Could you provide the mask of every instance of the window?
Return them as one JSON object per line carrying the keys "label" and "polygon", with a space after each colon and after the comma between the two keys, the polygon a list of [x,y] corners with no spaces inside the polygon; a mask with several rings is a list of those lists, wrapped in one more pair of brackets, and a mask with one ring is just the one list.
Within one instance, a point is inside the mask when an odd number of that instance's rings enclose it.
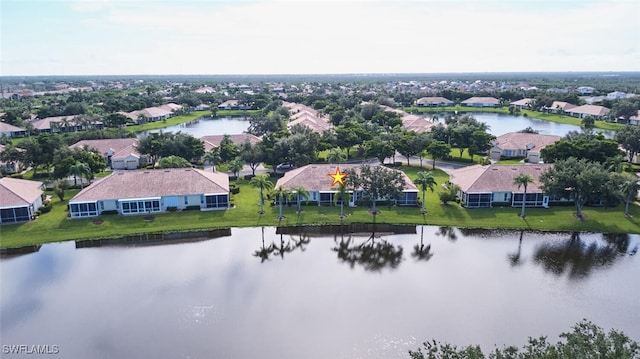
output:
{"label": "window", "polygon": [[492,193],[469,193],[466,197],[466,207],[471,208],[486,208],[491,207],[492,201]]}
{"label": "window", "polygon": [[[525,206],[535,207],[533,206],[543,206],[544,202],[544,193],[527,193]],[[524,193],[515,193],[513,196],[513,201],[512,206],[521,206],[523,201]]]}
{"label": "window", "polygon": [[14,208],[6,208],[0,210],[0,223],[12,223],[28,221],[32,218],[31,217],[30,212],[28,207],[18,207]]}
{"label": "window", "polygon": [[73,203],[69,205],[70,213],[71,218],[89,217],[98,216],[97,206],[97,202],[87,202],[83,203]]}
{"label": "window", "polygon": [[413,205],[417,205],[418,192],[405,192],[404,193],[403,197],[399,200],[397,201],[398,205],[402,205],[406,206]]}
{"label": "window", "polygon": [[209,209],[216,208],[228,208],[229,204],[229,198],[228,194],[219,194],[217,195],[208,195],[204,196],[205,198],[205,208]]}
{"label": "window", "polygon": [[141,213],[160,212],[160,199],[158,198],[156,199],[150,199],[128,200],[122,200],[118,201],[121,205],[122,210],[121,211],[122,214],[134,214]]}
{"label": "window", "polygon": [[329,192],[320,192],[319,204],[324,205],[329,205],[333,204],[333,193]]}

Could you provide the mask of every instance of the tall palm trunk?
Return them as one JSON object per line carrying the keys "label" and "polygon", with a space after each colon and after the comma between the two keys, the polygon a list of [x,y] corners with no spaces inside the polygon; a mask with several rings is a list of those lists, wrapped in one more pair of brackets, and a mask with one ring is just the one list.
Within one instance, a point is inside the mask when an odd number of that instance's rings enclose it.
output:
{"label": "tall palm trunk", "polygon": [[521,211],[521,218],[525,218],[525,209],[526,199],[527,191],[527,187],[525,184],[524,188],[524,192],[522,204]]}

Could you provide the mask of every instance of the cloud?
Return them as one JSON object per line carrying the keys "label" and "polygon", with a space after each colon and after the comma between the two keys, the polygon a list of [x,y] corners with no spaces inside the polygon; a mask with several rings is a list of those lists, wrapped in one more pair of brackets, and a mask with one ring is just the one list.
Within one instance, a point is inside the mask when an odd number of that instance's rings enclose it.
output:
{"label": "cloud", "polygon": [[[69,6],[74,17],[60,21],[80,23],[86,38],[95,38],[99,45],[88,44],[85,51],[95,51],[94,57],[103,60],[81,66],[86,69],[94,65],[94,72],[109,71],[176,73],[283,73],[507,71],[564,71],[587,67],[591,70],[623,69],[638,70],[640,65],[637,20],[640,4],[632,1],[562,1],[558,2],[458,1],[371,1],[367,0],[329,1],[202,1],[88,0],[74,2]],[[65,29],[56,31],[60,41],[78,37]],[[70,55],[77,50],[69,51],[69,63],[79,64]],[[15,36],[17,44],[21,35],[17,33],[7,36]]]}

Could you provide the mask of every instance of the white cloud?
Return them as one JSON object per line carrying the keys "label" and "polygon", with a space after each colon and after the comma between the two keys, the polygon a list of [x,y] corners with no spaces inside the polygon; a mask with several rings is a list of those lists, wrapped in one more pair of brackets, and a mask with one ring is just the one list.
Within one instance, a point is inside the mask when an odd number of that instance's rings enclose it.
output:
{"label": "white cloud", "polygon": [[[147,1],[92,0],[75,2],[71,7],[87,32],[109,40],[88,48],[96,52],[94,63],[81,66],[86,70],[94,66],[93,74],[104,70],[114,73],[276,73],[500,71],[640,70],[639,30],[637,26],[640,4],[630,1],[509,2],[505,1],[370,1],[366,0],[296,1]],[[69,59],[70,64],[78,65],[78,61]],[[73,67],[64,70],[73,74]]]}

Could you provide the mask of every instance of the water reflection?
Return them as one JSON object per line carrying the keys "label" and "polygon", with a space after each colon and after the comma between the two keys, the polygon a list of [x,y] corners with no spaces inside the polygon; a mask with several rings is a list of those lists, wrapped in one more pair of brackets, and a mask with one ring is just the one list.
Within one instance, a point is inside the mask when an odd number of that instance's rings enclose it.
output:
{"label": "water reflection", "polygon": [[431,251],[431,244],[424,246],[424,226],[421,226],[420,237],[420,242],[413,247],[413,251],[411,255],[417,260],[429,261],[433,257],[433,253]]}
{"label": "water reflection", "polygon": [[[359,242],[354,235],[348,234],[345,240],[345,234],[335,235],[334,240],[336,247],[332,248],[340,260],[348,264],[353,269],[357,263],[367,271],[380,271],[385,268],[394,269],[402,262],[403,249],[400,245],[396,246],[381,237],[374,232],[370,236],[362,242],[358,243]],[[337,240],[340,236],[340,241]]]}
{"label": "water reflection", "polygon": [[[422,340],[433,338],[458,345],[477,344],[487,351],[496,346],[521,343],[530,335],[548,335],[552,338],[583,318],[590,318],[605,328],[616,328],[635,338],[640,337],[640,282],[637,278],[640,268],[637,252],[640,236],[509,231],[463,231],[449,227],[421,226],[395,232],[378,224],[375,232],[364,226],[337,226],[329,233],[325,228],[283,229],[271,227],[231,228],[231,237],[169,245],[143,246],[115,246],[77,249],[73,243],[44,245],[39,252],[0,261],[0,334],[3,344],[39,343],[59,345],[65,358],[139,358],[141,352],[152,358],[407,358],[407,350],[417,348]],[[571,271],[588,275],[568,276]],[[547,266],[565,275],[555,275]],[[403,260],[407,250],[410,260]]]}
{"label": "water reflection", "polygon": [[284,233],[279,233],[279,241],[273,240],[269,246],[265,246],[265,227],[261,227],[261,247],[253,253],[253,256],[260,258],[262,263],[269,259],[269,256],[274,255],[280,256],[281,259],[284,259],[285,254],[293,252],[297,250],[304,252],[309,244],[311,240],[309,235],[302,232],[302,231],[296,235],[292,234],[288,235],[286,243],[284,237]]}
{"label": "water reflection", "polygon": [[[539,244],[535,250],[533,258],[535,262],[542,265],[545,270],[558,276],[562,276],[566,272],[571,279],[579,279],[588,277],[595,269],[610,267],[616,259],[633,254],[628,252],[629,242],[629,236],[625,234],[615,235],[611,234],[603,235],[604,241],[592,240],[594,241],[586,241],[582,239],[580,233],[575,232],[570,234],[569,239],[556,242],[550,242]],[[635,249],[637,252],[637,244]]]}
{"label": "water reflection", "polygon": [[522,244],[524,232],[524,230],[520,231],[518,248],[516,253],[511,253],[508,255],[509,261],[512,267],[518,266],[522,264],[524,262],[521,260],[522,248]]}

